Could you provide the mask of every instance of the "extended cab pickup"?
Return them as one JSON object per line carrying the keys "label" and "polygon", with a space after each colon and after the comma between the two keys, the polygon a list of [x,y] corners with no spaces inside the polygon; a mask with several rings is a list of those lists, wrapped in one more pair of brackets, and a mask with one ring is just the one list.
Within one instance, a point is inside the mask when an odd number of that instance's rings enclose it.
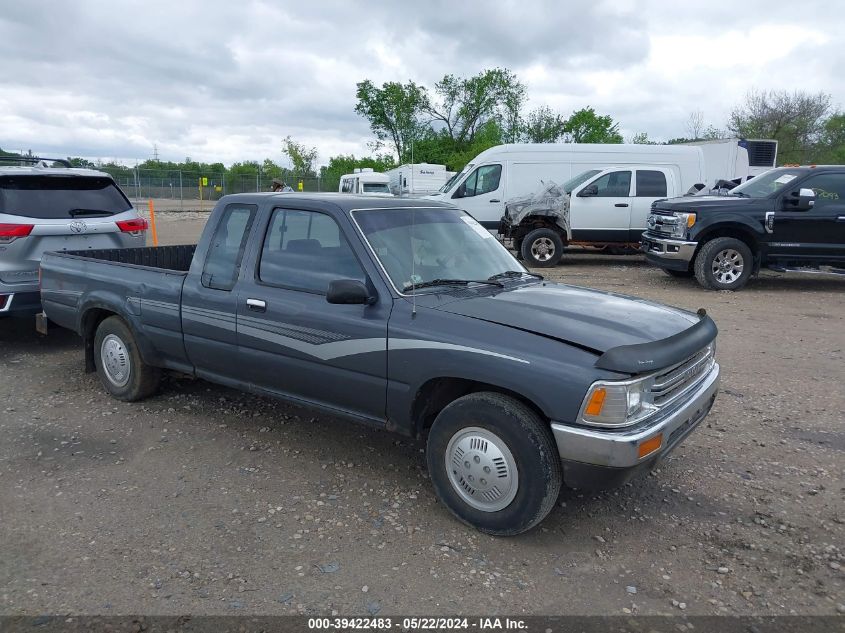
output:
{"label": "extended cab pickup", "polygon": [[490,233],[463,211],[431,201],[294,193],[232,195],[218,201],[196,249],[190,246],[50,253],[42,261],[42,299],[47,318],[83,336],[88,371],[96,371],[108,393],[131,402],[154,394],[162,368],[192,374],[223,385],[316,407],[338,416],[415,437],[427,437],[428,466],[436,494],[459,519],[491,534],[518,534],[539,523],[553,507],[562,482],[583,488],[613,484],[652,467],[689,434],[710,410],[718,389],[719,367],[714,358],[716,327],[709,317],[622,296],[547,282],[525,270]]}
{"label": "extended cab pickup", "polygon": [[501,237],[511,238],[518,256],[532,267],[549,267],[559,264],[565,245],[592,246],[611,250],[626,247],[637,248],[654,200],[682,195],[703,179],[700,163],[677,163],[624,165],[584,171],[560,186],[548,186],[540,193],[508,201],[499,228]]}
{"label": "extended cab pickup", "polygon": [[762,266],[781,271],[845,273],[845,166],[777,167],[731,190],[727,196],[689,197],[656,201],[648,218],[648,228],[642,235],[641,244],[647,260],[674,276],[694,276],[702,286],[716,290],[739,290]]}

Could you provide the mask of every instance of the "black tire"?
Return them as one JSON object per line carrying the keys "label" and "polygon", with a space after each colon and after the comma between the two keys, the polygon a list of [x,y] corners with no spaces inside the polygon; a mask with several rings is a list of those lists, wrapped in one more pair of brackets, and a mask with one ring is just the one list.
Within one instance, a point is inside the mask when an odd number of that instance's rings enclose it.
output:
{"label": "black tire", "polygon": [[[440,412],[430,430],[427,443],[427,459],[430,476],[437,496],[457,519],[485,533],[501,536],[517,535],[531,529],[543,520],[555,505],[562,484],[562,470],[559,455],[548,424],[527,406],[510,397],[490,392],[480,392],[464,396],[451,403]],[[496,472],[492,477],[503,477],[505,471],[513,484],[509,492],[497,500],[507,505],[497,509],[480,496],[484,473],[492,472],[474,457],[470,461],[471,450],[457,455],[449,449],[450,443],[464,431],[471,436],[479,430],[495,438],[490,443],[489,455],[496,455],[496,439],[507,448],[517,473],[494,465]],[[463,496],[473,494],[476,503],[487,503],[488,510],[474,508]],[[473,489],[464,478],[473,479],[472,471],[476,473],[478,490]],[[467,470],[458,470],[462,458],[467,457]],[[488,444],[484,442],[482,451],[488,454]],[[452,483],[451,476],[460,479],[460,483]],[[459,492],[458,485],[464,485],[464,493]],[[447,469],[447,457],[451,460]]]}
{"label": "black tire", "polygon": [[97,326],[94,342],[94,360],[97,373],[106,391],[116,399],[129,402],[141,400],[155,393],[158,388],[161,376],[161,370],[146,364],[142,359],[134,335],[121,317],[113,316],[105,319]]}
{"label": "black tire", "polygon": [[672,277],[679,278],[690,278],[694,276],[693,271],[689,270],[676,270],[661,268],[664,273]]}
{"label": "black tire", "polygon": [[[694,265],[695,276],[702,287],[715,290],[739,290],[746,284],[751,275],[754,263],[752,251],[746,243],[738,239],[730,237],[718,237],[704,244],[697,254]],[[720,263],[725,266],[720,271]]]}
{"label": "black tire", "polygon": [[513,251],[514,249],[516,259],[523,260],[521,248],[522,248],[523,239],[514,239],[513,244]]}
{"label": "black tire", "polygon": [[520,250],[523,259],[530,267],[541,268],[556,266],[560,261],[563,253],[564,243],[558,231],[547,228],[540,228],[532,231],[523,238]]}

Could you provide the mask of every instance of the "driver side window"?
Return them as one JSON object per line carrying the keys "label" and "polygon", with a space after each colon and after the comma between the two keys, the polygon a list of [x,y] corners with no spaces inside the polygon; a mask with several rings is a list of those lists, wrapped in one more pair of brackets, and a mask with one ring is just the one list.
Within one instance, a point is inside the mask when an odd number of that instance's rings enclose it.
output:
{"label": "driver side window", "polygon": [[499,188],[502,168],[501,165],[486,165],[476,168],[458,189],[453,197],[472,197],[495,191]]}
{"label": "driver side window", "polygon": [[630,195],[631,175],[631,171],[619,171],[606,174],[593,182],[591,186],[595,186],[597,190],[595,197],[626,197]]}
{"label": "driver side window", "polygon": [[845,174],[832,173],[815,175],[801,184],[801,188],[811,188],[815,193],[815,198],[814,207],[817,208],[831,204],[837,203],[841,204],[845,203]]}

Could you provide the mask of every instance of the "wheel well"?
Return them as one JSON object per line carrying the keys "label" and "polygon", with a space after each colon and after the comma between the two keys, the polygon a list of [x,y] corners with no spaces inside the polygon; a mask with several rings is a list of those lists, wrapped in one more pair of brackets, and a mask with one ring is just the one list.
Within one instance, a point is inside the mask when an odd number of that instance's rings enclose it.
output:
{"label": "wheel well", "polygon": [[485,392],[494,392],[509,396],[531,408],[544,420],[548,420],[548,416],[532,401],[517,393],[496,385],[464,379],[451,377],[432,379],[423,384],[417,392],[412,407],[411,415],[415,426],[415,433],[418,437],[431,426],[439,413],[449,404],[455,400],[470,393]]}
{"label": "wheel well", "polygon": [[699,238],[697,251],[701,249],[704,244],[716,238],[723,237],[731,237],[740,240],[747,244],[752,251],[752,254],[757,255],[759,251],[759,245],[757,237],[751,231],[736,227],[726,226],[728,227],[719,227],[705,233],[704,236]]}
{"label": "wheel well", "polygon": [[116,315],[116,313],[107,309],[97,308],[91,308],[84,313],[81,325],[81,334],[83,338],[85,353],[85,371],[89,373],[96,371],[94,360],[94,340],[96,331],[100,323],[108,317]]}
{"label": "wheel well", "polygon": [[567,238],[566,232],[556,223],[552,217],[544,216],[530,216],[523,219],[519,225],[514,238],[520,240],[524,239],[529,233],[537,229],[544,228],[553,230],[559,234],[565,242]]}

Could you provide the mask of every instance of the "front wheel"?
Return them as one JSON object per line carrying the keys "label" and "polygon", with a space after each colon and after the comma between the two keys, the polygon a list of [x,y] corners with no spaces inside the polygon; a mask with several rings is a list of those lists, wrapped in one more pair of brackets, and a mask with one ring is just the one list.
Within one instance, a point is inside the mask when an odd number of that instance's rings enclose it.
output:
{"label": "front wheel", "polygon": [[523,238],[520,250],[523,260],[531,267],[543,268],[557,265],[561,259],[563,250],[563,241],[557,231],[549,228],[540,228],[532,231]]}
{"label": "front wheel", "polygon": [[696,278],[703,287],[715,290],[739,290],[746,284],[751,274],[753,266],[753,256],[750,248],[746,243],[738,239],[730,237],[718,237],[704,244],[699,251],[695,260],[694,270]]}
{"label": "front wheel", "polygon": [[145,363],[142,359],[132,332],[123,320],[115,315],[105,319],[100,323],[96,331],[94,343],[94,360],[97,373],[104,387],[114,398],[129,402],[140,400],[152,395],[157,390],[160,379],[160,370]]}
{"label": "front wheel", "polygon": [[458,520],[489,534],[507,536],[523,533],[541,522],[553,508],[559,493],[562,481],[561,463],[549,426],[534,411],[515,399],[497,393],[481,392],[467,395],[456,400],[441,411],[430,430],[427,445],[427,459],[430,476],[437,496]]}

